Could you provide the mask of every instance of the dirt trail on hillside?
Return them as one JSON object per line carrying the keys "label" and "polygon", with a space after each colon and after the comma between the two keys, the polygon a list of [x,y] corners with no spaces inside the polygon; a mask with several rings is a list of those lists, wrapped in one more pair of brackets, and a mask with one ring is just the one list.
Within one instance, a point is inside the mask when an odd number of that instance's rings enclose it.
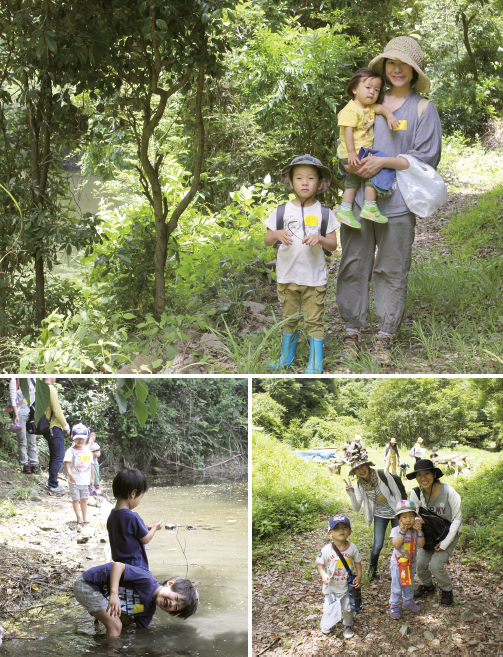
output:
{"label": "dirt trail on hillside", "polygon": [[[367,656],[420,654],[424,656],[481,654],[495,656],[503,656],[503,578],[488,571],[484,563],[468,565],[461,563],[463,552],[458,547],[449,562],[448,569],[453,580],[455,604],[451,607],[440,607],[437,593],[419,601],[421,612],[402,611],[402,618],[398,621],[392,620],[389,614],[389,595],[390,591],[389,558],[391,542],[386,540],[379,562],[380,578],[362,588],[364,608],[355,618],[355,636],[349,640],[343,640],[341,623],[337,627],[337,633],[325,637],[319,626],[323,606],[320,578],[314,566],[314,559],[325,542],[325,524],[320,522],[319,529],[299,535],[290,535],[284,543],[279,544],[272,560],[276,565],[267,569],[259,563],[254,563],[253,588],[253,655],[290,655],[307,656],[360,655]],[[355,540],[363,556],[364,566],[368,561],[370,546]]]}

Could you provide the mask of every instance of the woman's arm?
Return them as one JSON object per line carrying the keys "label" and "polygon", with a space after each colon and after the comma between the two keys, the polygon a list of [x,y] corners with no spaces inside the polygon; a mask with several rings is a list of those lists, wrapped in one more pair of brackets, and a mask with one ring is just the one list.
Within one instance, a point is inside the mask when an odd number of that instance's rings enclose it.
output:
{"label": "woman's arm", "polygon": [[452,486],[449,486],[448,497],[448,502],[452,511],[452,519],[449,532],[445,539],[439,543],[440,550],[445,550],[452,542],[457,534],[462,522],[461,499],[459,495]]}

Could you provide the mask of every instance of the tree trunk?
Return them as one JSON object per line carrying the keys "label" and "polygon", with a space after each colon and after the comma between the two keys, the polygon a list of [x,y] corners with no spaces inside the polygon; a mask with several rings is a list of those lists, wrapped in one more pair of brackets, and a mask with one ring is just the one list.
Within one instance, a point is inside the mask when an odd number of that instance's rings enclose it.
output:
{"label": "tree trunk", "polygon": [[470,24],[475,17],[475,13],[471,18],[467,20],[465,13],[461,11],[461,17],[463,28],[463,36],[464,44],[470,59],[473,77],[475,82],[478,82],[478,74],[476,60],[471,48],[469,40],[468,29]]}
{"label": "tree trunk", "polygon": [[35,258],[35,266],[36,288],[35,294],[36,318],[37,326],[41,327],[43,319],[45,318],[45,288],[44,265],[44,258],[38,255]]}

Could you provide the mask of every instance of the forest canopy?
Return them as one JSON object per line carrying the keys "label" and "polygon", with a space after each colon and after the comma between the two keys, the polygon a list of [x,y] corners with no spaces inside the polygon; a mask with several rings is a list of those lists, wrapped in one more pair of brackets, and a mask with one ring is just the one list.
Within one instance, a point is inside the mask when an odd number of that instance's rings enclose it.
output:
{"label": "forest canopy", "polygon": [[[0,198],[2,221],[0,237],[0,355],[4,371],[32,371],[43,366],[62,371],[113,372],[143,352],[152,353],[151,372],[175,356],[175,342],[195,330],[217,329],[235,320],[235,314],[251,293],[247,275],[273,282],[273,275],[263,264],[262,221],[288,194],[279,184],[279,171],[290,158],[308,151],[334,169],[338,133],[336,115],[346,102],[344,88],[353,71],[369,61],[393,37],[407,34],[418,40],[426,54],[425,70],[432,82],[430,97],[440,112],[444,133],[460,151],[483,138],[488,148],[497,148],[503,102],[502,0],[460,0],[436,3],[394,0],[384,4],[371,2],[256,0],[237,4],[228,2],[91,0],[83,4],[62,0],[4,0],[0,8]],[[99,212],[80,211],[78,198],[80,174],[98,181],[103,202]],[[341,181],[336,179],[322,200],[333,205],[340,197]],[[45,356],[58,345],[62,357]]]}

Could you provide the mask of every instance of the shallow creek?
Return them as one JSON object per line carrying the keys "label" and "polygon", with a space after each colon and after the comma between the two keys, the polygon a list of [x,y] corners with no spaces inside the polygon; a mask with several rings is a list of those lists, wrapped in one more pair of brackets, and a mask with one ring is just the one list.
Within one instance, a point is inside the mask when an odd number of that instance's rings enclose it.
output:
{"label": "shallow creek", "polygon": [[[73,598],[51,612],[32,620],[27,616],[23,634],[42,638],[29,641],[7,641],[0,649],[0,654],[73,656],[80,655],[124,655],[226,657],[239,657],[247,655],[248,583],[247,494],[246,483],[210,483],[170,486],[157,482],[149,490],[136,510],[148,525],[162,519],[165,525],[176,525],[177,529],[161,529],[146,547],[151,573],[160,581],[175,575],[187,576],[197,583],[201,603],[197,613],[183,622],[158,609],[148,630],[137,630],[135,626],[123,628],[121,639],[105,640],[103,625],[95,625],[94,620]],[[105,561],[107,545],[103,557],[89,567]]]}

